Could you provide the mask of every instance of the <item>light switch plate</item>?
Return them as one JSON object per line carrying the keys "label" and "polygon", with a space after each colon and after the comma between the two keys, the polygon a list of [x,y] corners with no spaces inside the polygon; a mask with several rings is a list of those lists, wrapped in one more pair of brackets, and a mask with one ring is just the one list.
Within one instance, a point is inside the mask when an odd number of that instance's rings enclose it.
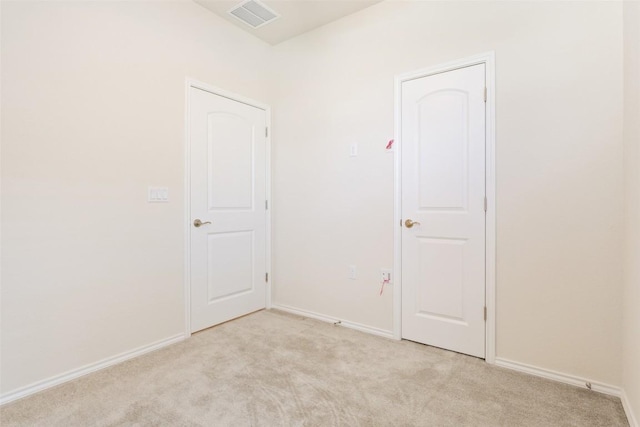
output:
{"label": "light switch plate", "polygon": [[349,268],[348,277],[350,279],[355,280],[357,277],[357,270],[355,265],[349,265],[348,270]]}
{"label": "light switch plate", "polygon": [[154,187],[150,186],[148,189],[148,202],[169,202],[169,191],[168,187]]}

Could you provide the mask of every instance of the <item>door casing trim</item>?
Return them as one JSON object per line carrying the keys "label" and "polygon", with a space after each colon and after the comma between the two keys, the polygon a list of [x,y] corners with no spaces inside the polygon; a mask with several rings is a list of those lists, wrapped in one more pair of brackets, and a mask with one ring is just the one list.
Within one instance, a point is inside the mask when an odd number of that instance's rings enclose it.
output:
{"label": "door casing trim", "polygon": [[485,179],[487,203],[485,234],[485,305],[487,309],[487,318],[485,324],[485,360],[491,364],[495,364],[496,350],[496,204],[495,149],[496,134],[495,129],[495,52],[491,51],[469,57],[398,75],[395,79],[394,126],[394,266],[395,284],[393,292],[393,337],[399,341],[402,336],[402,308],[401,233],[402,229],[400,224],[401,218],[402,183],[401,178],[401,151],[402,147],[401,132],[401,87],[403,82],[432,75],[480,64],[485,64],[485,82],[487,90],[485,134],[486,140],[486,161]]}
{"label": "door casing trim", "polygon": [[271,299],[272,266],[271,261],[271,214],[272,208],[271,183],[271,109],[269,105],[254,100],[188,77],[185,80],[185,113],[184,158],[184,216],[183,220],[184,228],[184,300],[185,313],[184,334],[185,338],[191,337],[191,307],[190,302],[191,280],[190,270],[191,260],[191,241],[190,236],[191,226],[190,191],[191,183],[190,128],[189,124],[190,110],[190,89],[195,88],[261,109],[265,112],[266,125],[269,130],[266,136],[265,164],[265,196],[268,203],[268,209],[266,209],[266,226],[265,230],[266,252],[266,271],[269,275],[269,279],[266,283],[265,295],[265,308],[270,309],[272,304]]}

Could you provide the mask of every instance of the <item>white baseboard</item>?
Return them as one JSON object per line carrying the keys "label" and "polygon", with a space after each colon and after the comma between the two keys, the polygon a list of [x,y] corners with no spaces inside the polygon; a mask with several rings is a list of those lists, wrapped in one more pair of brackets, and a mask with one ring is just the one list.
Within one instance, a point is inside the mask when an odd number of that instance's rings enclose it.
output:
{"label": "white baseboard", "polygon": [[183,334],[179,334],[114,356],[103,359],[97,362],[86,365],[29,385],[6,393],[0,396],[0,406],[8,403],[72,380],[88,374],[114,365],[184,340],[187,337]]}
{"label": "white baseboard", "polygon": [[318,320],[325,322],[332,323],[340,322],[340,326],[342,326],[382,337],[393,339],[393,332],[386,330],[365,325],[358,323],[352,322],[330,317],[325,315],[280,304],[273,304],[271,308],[274,309],[279,310],[293,314]]}
{"label": "white baseboard", "polygon": [[627,417],[630,427],[640,427],[638,420],[628,399],[626,392],[622,389],[621,401]]}
{"label": "white baseboard", "polygon": [[621,398],[622,390],[618,387],[571,375],[526,364],[502,358],[496,357],[495,361],[495,365],[540,377],[587,389],[586,383],[591,383],[591,390]]}

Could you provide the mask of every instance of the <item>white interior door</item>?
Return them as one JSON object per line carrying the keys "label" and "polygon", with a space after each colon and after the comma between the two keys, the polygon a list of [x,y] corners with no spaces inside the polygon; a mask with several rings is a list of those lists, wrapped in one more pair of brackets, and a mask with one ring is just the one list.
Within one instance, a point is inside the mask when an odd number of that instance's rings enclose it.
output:
{"label": "white interior door", "polygon": [[402,82],[401,86],[402,216],[401,256],[402,262],[402,337],[411,340],[479,357],[485,358],[485,86],[485,64],[480,64]]}
{"label": "white interior door", "polygon": [[[266,112],[262,109],[196,88],[190,87],[190,193],[191,231],[190,235],[191,319],[191,332],[197,331],[264,308],[266,300]],[[203,222],[199,227],[197,221]]]}

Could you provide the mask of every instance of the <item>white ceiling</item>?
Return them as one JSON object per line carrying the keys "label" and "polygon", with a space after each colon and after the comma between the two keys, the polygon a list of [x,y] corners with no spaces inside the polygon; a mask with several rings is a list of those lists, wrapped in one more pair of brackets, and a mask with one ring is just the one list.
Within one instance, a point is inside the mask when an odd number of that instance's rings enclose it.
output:
{"label": "white ceiling", "polygon": [[268,43],[274,45],[286,40],[368,7],[383,0],[259,0],[281,16],[277,20],[255,29],[244,23],[228,13],[231,8],[243,1],[241,0],[230,1],[226,0],[193,0],[222,18]]}

